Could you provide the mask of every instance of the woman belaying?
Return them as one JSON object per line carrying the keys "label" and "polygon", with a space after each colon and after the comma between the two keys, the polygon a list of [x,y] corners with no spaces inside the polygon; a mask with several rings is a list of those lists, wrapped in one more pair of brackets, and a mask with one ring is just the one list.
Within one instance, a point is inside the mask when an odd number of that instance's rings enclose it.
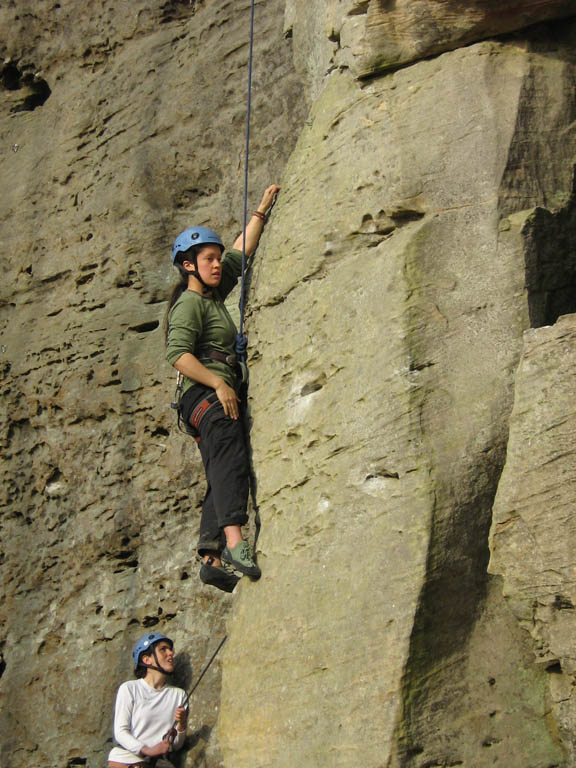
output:
{"label": "woman belaying", "polygon": [[168,307],[166,334],[166,358],[184,377],[183,393],[178,406],[180,414],[198,441],[207,480],[207,490],[203,503],[197,550],[203,561],[199,576],[203,582],[229,592],[233,590],[239,578],[222,563],[256,580],[261,574],[240,528],[248,522],[247,509],[250,477],[248,451],[237,391],[239,379],[234,345],[237,331],[223,301],[235,286],[241,273],[243,237],[246,258],[250,256],[257,247],[268,212],[280,187],[271,184],[265,191],[260,203],[247,224],[245,233],[237,238],[232,249],[224,255],[224,246],[218,234],[207,227],[191,227],[182,232],[173,243],[172,261],[182,280],[174,289]]}
{"label": "woman belaying", "polygon": [[[126,768],[137,765],[142,766],[149,764],[149,758],[155,758],[180,748],[184,744],[188,715],[187,702],[188,698],[184,690],[167,684],[167,679],[174,671],[174,652],[172,640],[160,633],[147,633],[135,644],[132,654],[137,679],[125,682],[119,687],[116,699],[114,722],[114,736],[116,744],[109,754],[109,768]],[[175,731],[171,733],[174,723]]]}

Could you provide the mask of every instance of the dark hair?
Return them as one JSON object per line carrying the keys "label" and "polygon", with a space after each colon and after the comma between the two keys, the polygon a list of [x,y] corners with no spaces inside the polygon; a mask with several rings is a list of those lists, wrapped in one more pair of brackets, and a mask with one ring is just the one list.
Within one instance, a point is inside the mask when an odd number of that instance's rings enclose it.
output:
{"label": "dark hair", "polygon": [[142,661],[142,657],[145,655],[153,655],[153,649],[156,643],[153,643],[149,648],[144,650],[140,652],[137,665],[134,672],[136,679],[144,678],[146,676],[148,668]]}
{"label": "dark hair", "polygon": [[183,252],[179,252],[176,257],[174,262],[174,266],[177,270],[180,276],[180,281],[172,289],[170,295],[166,312],[164,325],[165,335],[165,341],[168,342],[169,326],[169,315],[172,308],[182,294],[188,287],[188,280],[190,273],[183,267],[183,261],[186,260],[196,263],[196,258],[200,249],[200,246],[194,246]]}

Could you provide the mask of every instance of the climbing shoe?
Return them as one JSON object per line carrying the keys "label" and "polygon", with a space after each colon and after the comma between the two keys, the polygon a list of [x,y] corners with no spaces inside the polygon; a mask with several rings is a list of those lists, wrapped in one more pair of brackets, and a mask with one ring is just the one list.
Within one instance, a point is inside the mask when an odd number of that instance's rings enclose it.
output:
{"label": "climbing shoe", "polygon": [[250,552],[250,547],[246,541],[241,541],[234,548],[225,547],[221,554],[222,560],[227,562],[236,570],[254,579],[259,579],[262,574],[258,566],[254,561]]}
{"label": "climbing shoe", "polygon": [[209,558],[209,560],[203,564],[200,570],[200,579],[204,584],[214,586],[226,592],[232,592],[239,580],[238,576],[231,572],[223,565],[215,566],[213,558]]}

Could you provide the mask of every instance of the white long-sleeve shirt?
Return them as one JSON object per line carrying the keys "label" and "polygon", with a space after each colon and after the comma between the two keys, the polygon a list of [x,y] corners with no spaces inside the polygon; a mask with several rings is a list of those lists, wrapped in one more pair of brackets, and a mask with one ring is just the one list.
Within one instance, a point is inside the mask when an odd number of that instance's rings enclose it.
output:
{"label": "white long-sleeve shirt", "polygon": [[[116,699],[114,723],[114,736],[118,746],[113,748],[108,756],[109,761],[130,764],[149,760],[140,754],[142,747],[150,747],[159,743],[164,735],[172,728],[177,707],[185,705],[186,695],[182,689],[167,685],[158,690],[152,687],[143,678],[124,682],[119,688]],[[180,732],[173,743],[173,750],[180,748],[185,738],[185,732]]]}

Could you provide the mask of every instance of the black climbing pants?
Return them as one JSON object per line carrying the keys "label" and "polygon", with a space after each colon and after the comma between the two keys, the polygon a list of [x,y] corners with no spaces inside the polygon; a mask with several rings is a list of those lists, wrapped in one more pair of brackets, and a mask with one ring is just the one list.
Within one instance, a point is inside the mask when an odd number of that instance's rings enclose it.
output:
{"label": "black climbing pants", "polygon": [[[206,475],[207,489],[202,508],[199,539],[197,548],[200,555],[210,552],[220,553],[225,545],[224,527],[231,525],[244,525],[248,522],[247,508],[250,475],[249,460],[244,427],[242,417],[236,421],[225,415],[221,404],[218,400],[203,415],[198,430],[200,439],[199,446]],[[192,412],[196,404],[213,391],[208,388],[203,395],[183,411],[185,416]]]}

